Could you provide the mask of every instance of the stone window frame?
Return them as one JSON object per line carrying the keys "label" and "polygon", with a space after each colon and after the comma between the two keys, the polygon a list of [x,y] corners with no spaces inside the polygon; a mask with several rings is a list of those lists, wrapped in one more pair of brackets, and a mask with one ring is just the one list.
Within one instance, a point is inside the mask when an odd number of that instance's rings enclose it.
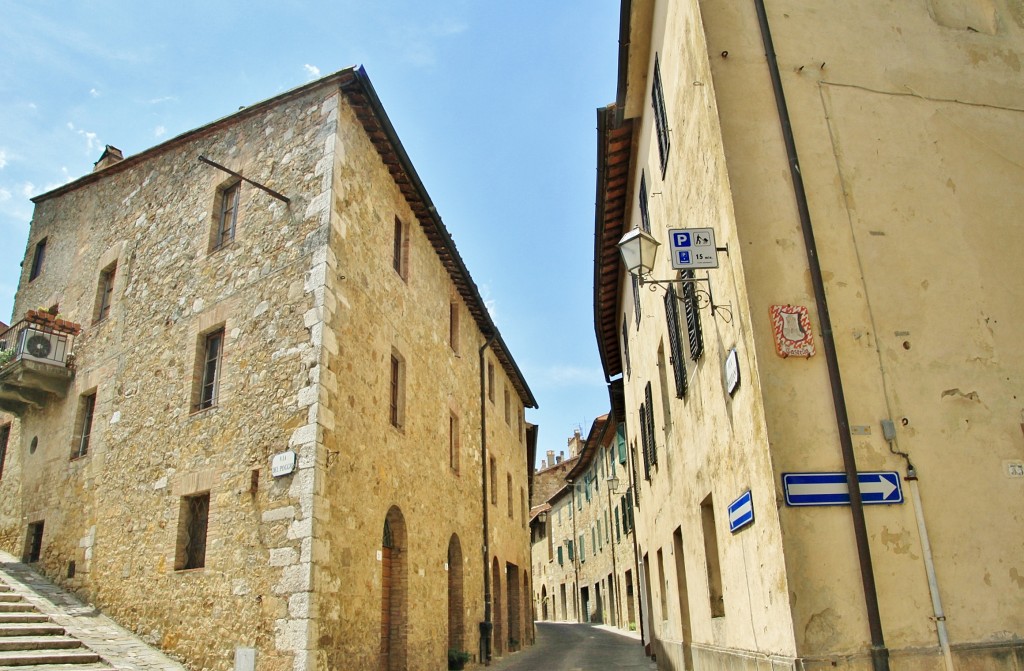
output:
{"label": "stone window frame", "polygon": [[195,362],[193,376],[193,386],[190,405],[192,413],[199,413],[219,406],[221,399],[220,389],[223,376],[224,362],[224,351],[226,343],[226,325],[222,323],[200,333],[196,339]]}
{"label": "stone window frame", "polygon": [[93,432],[98,391],[94,386],[93,388],[79,395],[78,405],[73,433],[70,459],[75,460],[84,457],[88,454]]}
{"label": "stone window frame", "polygon": [[48,236],[45,236],[35,244],[32,263],[30,267],[30,271],[28,281],[31,282],[41,276],[45,259],[48,242]]}
{"label": "stone window frame", "polygon": [[5,465],[12,425],[10,422],[0,425],[0,480],[2,478]]}
{"label": "stone window frame", "polygon": [[93,323],[96,324],[103,322],[108,318],[113,305],[114,289],[117,267],[117,261],[115,261],[104,268],[100,271],[97,290],[96,301],[93,317]]}
{"label": "stone window frame", "polygon": [[491,504],[497,507],[497,474],[496,461],[494,456],[489,457],[489,468],[490,494]]}
{"label": "stone window frame", "polygon": [[461,315],[459,303],[454,297],[450,302],[449,309],[449,344],[452,351],[457,355],[461,353],[460,330]]}
{"label": "stone window frame", "polygon": [[209,236],[208,253],[212,254],[230,245],[237,238],[242,189],[242,180],[236,177],[232,177],[216,187],[214,205],[212,209]]}
{"label": "stone window frame", "polygon": [[34,563],[39,561],[41,557],[42,544],[45,527],[44,520],[40,519],[27,524],[23,559],[23,563]]}
{"label": "stone window frame", "polygon": [[396,348],[392,348],[390,357],[389,378],[389,420],[392,427],[400,430],[404,429],[406,418],[406,384],[407,372],[406,359]]}
{"label": "stone window frame", "polygon": [[449,415],[449,465],[451,470],[456,476],[460,475],[460,457],[461,447],[459,423],[459,416],[451,409]]}
{"label": "stone window frame", "polygon": [[408,282],[409,278],[410,232],[409,226],[395,215],[392,254],[392,266],[396,273],[403,281]]}
{"label": "stone window frame", "polygon": [[513,498],[514,488],[512,474],[507,471],[507,499],[508,515],[509,519],[514,519],[514,505]]}

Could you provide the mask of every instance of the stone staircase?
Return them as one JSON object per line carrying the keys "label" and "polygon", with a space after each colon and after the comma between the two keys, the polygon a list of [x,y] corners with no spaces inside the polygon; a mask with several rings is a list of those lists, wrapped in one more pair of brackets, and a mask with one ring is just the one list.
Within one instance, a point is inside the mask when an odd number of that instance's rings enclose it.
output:
{"label": "stone staircase", "polygon": [[52,621],[4,583],[0,582],[0,671],[39,669],[43,671],[112,671],[112,667],[105,664],[99,655],[85,647],[80,640],[66,635],[65,629]]}

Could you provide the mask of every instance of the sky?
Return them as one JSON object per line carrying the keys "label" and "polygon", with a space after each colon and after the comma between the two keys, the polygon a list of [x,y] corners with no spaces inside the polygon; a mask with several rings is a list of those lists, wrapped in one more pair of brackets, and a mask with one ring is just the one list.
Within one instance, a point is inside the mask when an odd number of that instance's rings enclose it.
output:
{"label": "sky", "polygon": [[217,0],[127,3],[122,0],[0,0],[0,321],[10,322],[33,210],[30,198],[90,172],[107,143],[129,156],[257,102],[349,66],[363,65],[411,160],[444,221],[541,408],[527,411],[527,420],[540,426],[538,454],[562,450],[576,428],[586,435],[594,418],[608,412],[608,398],[593,327],[593,244],[596,177],[596,109],[615,101],[619,0],[522,0],[508,3],[479,0],[266,1],[230,2]]}

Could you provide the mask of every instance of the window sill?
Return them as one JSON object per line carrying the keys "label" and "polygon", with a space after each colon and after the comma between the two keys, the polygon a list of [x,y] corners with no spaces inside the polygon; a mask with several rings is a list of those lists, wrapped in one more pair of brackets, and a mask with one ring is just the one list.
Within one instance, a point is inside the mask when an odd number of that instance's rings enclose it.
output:
{"label": "window sill", "polygon": [[219,408],[219,404],[213,404],[203,408],[199,408],[193,407],[190,412],[189,417],[192,418],[197,418],[206,415],[215,411]]}

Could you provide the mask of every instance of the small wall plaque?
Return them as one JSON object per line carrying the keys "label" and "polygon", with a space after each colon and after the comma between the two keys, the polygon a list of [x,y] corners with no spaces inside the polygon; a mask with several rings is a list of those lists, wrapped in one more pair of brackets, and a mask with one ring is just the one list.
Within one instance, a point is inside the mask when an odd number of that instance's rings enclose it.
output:
{"label": "small wall plaque", "polygon": [[296,464],[296,453],[292,451],[287,451],[282,453],[277,454],[272,457],[271,468],[272,476],[276,478],[288,475],[294,472]]}
{"label": "small wall plaque", "polygon": [[736,349],[732,348],[729,352],[725,360],[724,369],[726,385],[726,391],[730,396],[734,394],[740,382],[740,374],[738,362],[738,355]]}
{"label": "small wall plaque", "polygon": [[792,356],[809,357],[815,355],[815,348],[808,310],[805,306],[783,305],[771,305],[770,313],[776,346],[777,354],[784,358]]}

